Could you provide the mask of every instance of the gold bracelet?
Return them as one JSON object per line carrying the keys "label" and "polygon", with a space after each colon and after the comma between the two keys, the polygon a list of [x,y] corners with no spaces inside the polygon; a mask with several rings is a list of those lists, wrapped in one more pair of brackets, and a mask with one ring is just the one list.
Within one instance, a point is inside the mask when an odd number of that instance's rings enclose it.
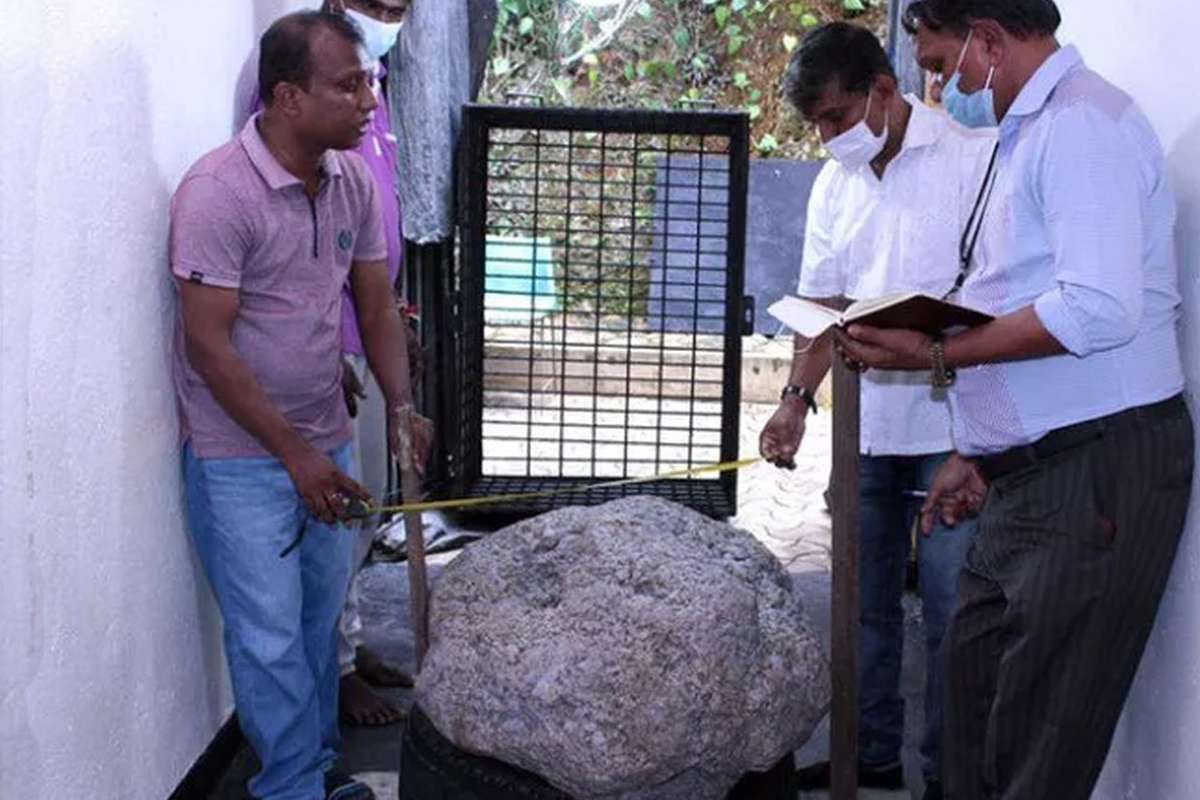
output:
{"label": "gold bracelet", "polygon": [[944,342],[940,337],[931,342],[930,353],[932,363],[931,382],[934,388],[948,388],[954,384],[956,375],[953,369],[947,369],[945,362],[945,355]]}

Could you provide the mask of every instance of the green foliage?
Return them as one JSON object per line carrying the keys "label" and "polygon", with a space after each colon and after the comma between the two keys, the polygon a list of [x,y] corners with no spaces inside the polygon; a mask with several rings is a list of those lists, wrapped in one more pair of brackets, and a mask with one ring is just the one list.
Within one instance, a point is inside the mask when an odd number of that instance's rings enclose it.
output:
{"label": "green foliage", "polygon": [[[509,93],[535,94],[548,105],[653,108],[701,108],[703,104],[744,110],[750,118],[752,150],[757,157],[812,158],[821,155],[821,145],[813,130],[799,121],[782,97],[779,82],[789,57],[808,29],[830,20],[850,17],[880,33],[885,22],[879,0],[641,0],[612,28],[613,7],[602,10],[566,0],[499,0],[499,16],[482,97],[483,102],[509,103]],[[556,273],[567,289],[567,311],[594,310],[623,317],[645,313],[647,301],[644,272],[633,272],[630,286],[605,285],[598,296],[590,277],[596,267],[557,241]],[[639,221],[631,228],[598,232],[596,245],[621,249],[634,235],[639,247],[649,247],[655,233],[647,220],[654,216],[654,155],[643,153],[636,206]],[[507,205],[498,200],[498,207],[488,209],[513,230],[534,229],[528,210],[515,201]],[[573,210],[608,220],[609,225],[628,212],[628,207],[605,209],[598,205]],[[610,181],[628,180],[631,167],[611,165],[604,170]],[[542,165],[543,177],[559,177],[565,168],[559,165]]]}
{"label": "green foliage", "polygon": [[871,4],[871,0],[843,0],[842,4],[843,10],[848,16],[852,16],[864,13],[868,10],[868,6]]}
{"label": "green foliage", "polygon": [[525,74],[530,63],[554,59],[559,46],[557,19],[558,3],[554,0],[499,0],[497,25],[488,73],[492,83],[497,85],[516,84],[511,90],[527,91],[528,87],[518,83],[528,78]]}
{"label": "green foliage", "polygon": [[641,0],[633,6],[621,6],[620,25],[613,27],[617,6],[595,7],[566,0],[499,0],[499,18],[483,95],[485,101],[505,103],[510,93],[539,95],[546,103],[606,107],[672,108],[687,100],[705,101],[722,108],[732,107],[744,110],[753,120],[753,142],[775,141],[777,146],[757,149],[786,157],[815,155],[821,150],[815,136],[796,121],[780,95],[779,82],[787,59],[808,29],[832,19],[851,18],[882,33],[886,17],[881,0]]}

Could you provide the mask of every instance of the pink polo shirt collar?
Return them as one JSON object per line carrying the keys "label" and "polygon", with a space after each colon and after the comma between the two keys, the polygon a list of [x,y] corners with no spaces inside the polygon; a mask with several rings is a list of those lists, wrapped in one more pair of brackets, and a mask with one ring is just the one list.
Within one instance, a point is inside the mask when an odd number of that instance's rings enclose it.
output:
{"label": "pink polo shirt collar", "polygon": [[[277,191],[293,185],[303,185],[302,181],[283,167],[270,151],[258,128],[258,123],[264,112],[253,114],[240,133],[239,139],[253,166],[270,188]],[[323,175],[333,178],[339,178],[343,175],[337,159],[333,157],[332,151],[326,151],[321,157],[321,170]]]}

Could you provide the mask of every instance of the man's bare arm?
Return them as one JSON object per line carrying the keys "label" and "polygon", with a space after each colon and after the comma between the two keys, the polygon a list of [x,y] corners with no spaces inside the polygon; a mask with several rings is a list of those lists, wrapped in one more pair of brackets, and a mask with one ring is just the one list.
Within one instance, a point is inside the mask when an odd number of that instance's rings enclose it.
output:
{"label": "man's bare arm", "polygon": [[408,332],[401,320],[384,261],[371,262],[357,262],[353,265],[350,278],[362,341],[369,366],[389,406],[412,403],[412,392],[406,339]]}
{"label": "man's bare arm", "polygon": [[1059,355],[1067,352],[1063,346],[1045,327],[1031,305],[999,318],[986,325],[966,331],[948,338],[945,343],[946,365],[952,367],[963,367],[991,363],[1013,361]]}
{"label": "man's bare arm", "polygon": [[407,344],[408,329],[401,319],[384,261],[371,262],[355,262],[351,271],[351,287],[354,295],[361,336],[369,366],[384,396],[387,407],[387,432],[391,454],[398,459],[405,451],[401,441],[407,441],[411,467],[422,472],[432,441],[432,423],[413,412],[413,394]]}
{"label": "man's bare arm", "polygon": [[[1067,352],[1062,344],[1045,328],[1032,305],[980,326],[945,339],[944,360],[946,366],[956,368],[1058,355]],[[933,338],[919,331],[899,329],[881,329],[855,323],[843,334],[834,334],[848,361],[874,368],[896,370],[923,370],[932,368],[931,346]]]}
{"label": "man's bare arm", "polygon": [[[803,438],[808,405],[799,397],[790,394],[785,397],[760,434],[760,453],[766,460],[778,466],[790,469],[795,467],[794,459]],[[811,340],[796,333],[794,339],[793,358],[788,384],[802,386],[814,395],[829,370],[832,358],[831,351],[832,331],[827,332]],[[840,311],[848,304],[843,298],[827,298],[814,301]]]}

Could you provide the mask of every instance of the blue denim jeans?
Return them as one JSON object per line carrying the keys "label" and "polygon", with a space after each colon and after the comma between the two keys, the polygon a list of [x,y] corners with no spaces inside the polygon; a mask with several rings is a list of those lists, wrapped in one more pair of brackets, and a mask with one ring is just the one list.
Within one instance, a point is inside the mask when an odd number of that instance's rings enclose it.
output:
{"label": "blue denim jeans", "polygon": [[[906,497],[905,490],[927,489],[933,475],[949,454],[921,456],[861,456],[860,463],[861,533],[860,564],[861,625],[860,644],[860,760],[866,766],[885,767],[899,763],[903,741],[905,708],[900,689],[904,633],[903,596],[911,527],[922,500]],[[921,746],[922,768],[926,778],[940,778],[945,665],[942,641],[954,608],[958,578],[975,526],[973,519],[950,529],[940,524],[929,537],[918,536],[917,558],[926,650],[925,724]]]}
{"label": "blue denim jeans", "polygon": [[[262,762],[262,770],[248,783],[252,796],[266,800],[322,800],[324,796],[324,773],[334,765],[338,740],[338,668],[336,654],[336,630],[352,570],[353,529],[326,525],[309,514],[282,464],[274,458],[198,459],[188,444],[182,453],[186,508],[193,540],[223,616],[225,649],[240,727]],[[328,454],[342,471],[350,470],[350,444]],[[279,554],[303,531],[301,544],[284,559]]]}

